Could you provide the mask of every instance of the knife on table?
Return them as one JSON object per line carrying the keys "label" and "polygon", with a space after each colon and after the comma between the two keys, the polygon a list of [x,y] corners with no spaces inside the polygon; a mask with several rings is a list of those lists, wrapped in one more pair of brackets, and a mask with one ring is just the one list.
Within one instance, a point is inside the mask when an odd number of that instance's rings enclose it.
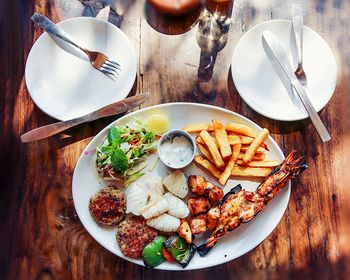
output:
{"label": "knife on table", "polygon": [[288,79],[291,85],[299,97],[304,107],[309,115],[312,122],[314,126],[321,138],[324,143],[332,139],[331,138],[328,132],[318,114],[307,95],[304,88],[300,83],[295,74],[293,68],[286,51],[282,46],[279,40],[269,31],[264,31],[262,37],[262,44],[265,52],[267,56],[270,60],[272,64],[274,69],[281,79],[282,80]]}
{"label": "knife on table", "polygon": [[149,93],[145,93],[131,97],[125,99],[111,104],[101,108],[93,112],[78,118],[73,119],[71,120],[58,122],[37,128],[30,131],[20,136],[22,143],[27,143],[47,138],[77,125],[83,123],[90,122],[102,118],[126,112],[140,105],[146,101],[149,97]]}

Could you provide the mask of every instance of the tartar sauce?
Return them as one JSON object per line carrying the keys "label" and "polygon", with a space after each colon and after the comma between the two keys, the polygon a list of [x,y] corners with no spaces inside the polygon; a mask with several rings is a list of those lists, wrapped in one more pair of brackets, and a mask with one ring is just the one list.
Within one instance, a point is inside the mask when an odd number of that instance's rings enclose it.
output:
{"label": "tartar sauce", "polygon": [[160,146],[159,153],[160,158],[169,166],[175,168],[181,168],[188,164],[192,159],[194,152],[194,148],[192,142],[186,136],[178,134],[179,135],[170,135],[166,138],[162,142]]}

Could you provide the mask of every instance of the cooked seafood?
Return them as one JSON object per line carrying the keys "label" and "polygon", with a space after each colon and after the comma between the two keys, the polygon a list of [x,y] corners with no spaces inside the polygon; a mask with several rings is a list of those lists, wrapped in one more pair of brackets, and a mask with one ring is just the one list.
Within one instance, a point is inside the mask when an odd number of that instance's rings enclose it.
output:
{"label": "cooked seafood", "polygon": [[164,191],[162,179],[161,177],[156,175],[153,175],[149,177],[144,181],[145,188],[146,187],[149,192],[151,196],[156,195],[163,195],[164,193]]}
{"label": "cooked seafood", "polygon": [[189,225],[185,219],[182,219],[181,222],[179,229],[178,227],[178,232],[179,236],[185,239],[188,244],[191,244],[192,242],[192,233]]}
{"label": "cooked seafood", "polygon": [[125,192],[126,196],[126,213],[132,213],[135,215],[140,215],[140,209],[141,209],[146,206],[147,202],[148,202],[149,194],[148,190],[141,184],[137,183],[134,183],[128,187]]}
{"label": "cooked seafood", "polygon": [[178,229],[180,225],[180,219],[171,215],[165,213],[163,214],[158,216],[147,220],[147,225],[155,229],[165,232],[176,232]]}
{"label": "cooked seafood", "polygon": [[190,175],[188,179],[188,184],[191,191],[195,194],[199,195],[203,195],[208,194],[208,197],[211,202],[219,202],[222,198],[224,195],[224,193],[222,189],[210,182],[205,180],[203,176],[197,175]]}
{"label": "cooked seafood", "polygon": [[207,227],[210,231],[214,230],[217,225],[218,222],[220,217],[220,208],[217,206],[212,208],[207,212],[206,221],[207,219]]}
{"label": "cooked seafood", "polygon": [[169,207],[167,200],[162,196],[158,195],[154,195],[151,200],[147,205],[140,209],[140,214],[146,219],[152,218],[164,213],[168,211]]}
{"label": "cooked seafood", "polygon": [[190,220],[190,227],[192,234],[196,235],[197,234],[202,233],[206,231],[207,231],[207,226],[206,215],[204,214],[199,214],[201,215],[193,216]]}
{"label": "cooked seafood", "polygon": [[168,175],[163,181],[164,186],[172,193],[177,196],[181,198],[183,198],[187,195],[188,191],[188,189],[185,174],[180,170],[176,170]]}
{"label": "cooked seafood", "polygon": [[265,180],[259,186],[255,192],[247,191],[242,189],[241,185],[238,185],[225,195],[220,206],[220,217],[217,225],[211,235],[198,249],[199,254],[203,256],[208,253],[211,248],[216,244],[219,238],[228,232],[234,230],[242,223],[246,223],[256,216],[259,212],[263,210],[266,204],[273,199],[286,184],[288,180],[296,177],[308,167],[303,158],[301,157],[295,160],[294,161],[295,151],[293,151],[286,158],[281,165],[277,166]]}
{"label": "cooked seafood", "polygon": [[124,219],[125,215],[126,208],[125,195],[123,191],[116,189],[112,187],[105,187],[93,195],[90,200],[89,206],[89,210],[92,217],[99,224],[112,226],[113,225],[117,225],[120,221]]}
{"label": "cooked seafood", "polygon": [[200,197],[196,198],[192,198],[188,199],[188,208],[192,215],[196,215],[202,213],[206,213],[210,208],[210,204],[208,199],[204,197]]}
{"label": "cooked seafood", "polygon": [[162,197],[167,201],[168,205],[168,211],[167,211],[169,214],[179,218],[184,218],[188,216],[190,212],[186,204],[182,200],[170,193],[167,193]]}
{"label": "cooked seafood", "polygon": [[208,194],[208,197],[211,202],[218,202],[224,197],[224,193],[222,189],[219,187],[215,185],[210,189],[210,190]]}
{"label": "cooked seafood", "polygon": [[210,189],[206,181],[203,176],[197,175],[190,175],[188,179],[188,185],[191,191],[195,194],[202,195],[207,193],[211,190]]}

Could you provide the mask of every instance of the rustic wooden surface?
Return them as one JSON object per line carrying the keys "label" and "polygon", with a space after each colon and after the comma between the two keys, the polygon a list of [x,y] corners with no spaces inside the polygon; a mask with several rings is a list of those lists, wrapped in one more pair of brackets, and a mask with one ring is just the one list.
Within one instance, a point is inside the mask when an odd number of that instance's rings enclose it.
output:
{"label": "rustic wooden surface", "polygon": [[[93,14],[93,9],[82,6],[78,0],[37,0],[33,1],[0,1],[0,55],[1,59],[0,78],[0,173],[1,181],[0,210],[0,274],[3,279],[172,279],[287,278],[347,279],[349,274],[350,249],[349,230],[347,225],[348,205],[344,173],[345,161],[343,138],[347,135],[348,104],[350,60],[350,19],[350,2],[346,0],[314,0],[302,1],[306,14],[305,23],[320,33],[330,45],[337,58],[339,74],[336,91],[328,106],[321,112],[321,117],[333,136],[333,141],[322,145],[309,121],[286,123],[270,120],[252,111],[239,97],[229,72],[231,57],[234,47],[241,36],[257,23],[273,18],[290,18],[290,0],[236,0],[233,9],[233,21],[226,46],[217,56],[213,78],[210,83],[201,83],[197,77],[200,54],[196,39],[198,11],[189,16],[173,19],[160,15],[142,1],[117,1],[116,7],[123,17],[119,26],[130,38],[139,56],[139,66],[137,80],[131,94],[149,90],[153,95],[144,106],[168,102],[184,101],[209,103],[235,111],[270,129],[274,137],[285,152],[295,149],[306,155],[310,167],[301,178],[294,181],[289,206],[282,220],[270,236],[255,249],[232,262],[204,270],[185,272],[163,272],[137,266],[111,254],[94,241],[82,226],[74,210],[71,191],[71,180],[75,164],[82,150],[95,134],[116,117],[101,120],[69,130],[64,137],[60,135],[47,140],[27,145],[21,144],[19,136],[26,131],[55,121],[34,105],[26,89],[24,78],[24,69],[27,55],[34,42],[42,32],[30,22],[30,15],[36,10],[58,21],[68,17]],[[118,23],[118,18],[110,16],[111,21]],[[212,95],[207,97],[208,87]]]}

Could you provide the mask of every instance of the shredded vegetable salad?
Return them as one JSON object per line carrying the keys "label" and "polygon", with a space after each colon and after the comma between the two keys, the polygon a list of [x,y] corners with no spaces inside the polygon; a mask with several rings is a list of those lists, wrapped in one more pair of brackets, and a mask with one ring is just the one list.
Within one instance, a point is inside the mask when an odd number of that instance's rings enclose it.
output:
{"label": "shredded vegetable salad", "polygon": [[144,162],[148,155],[155,151],[156,147],[155,139],[155,135],[141,120],[135,120],[125,125],[109,127],[107,137],[103,143],[97,149],[97,158],[96,160],[97,170],[100,176],[117,180],[122,180],[126,186],[135,181],[145,174],[141,171],[147,166]]}

